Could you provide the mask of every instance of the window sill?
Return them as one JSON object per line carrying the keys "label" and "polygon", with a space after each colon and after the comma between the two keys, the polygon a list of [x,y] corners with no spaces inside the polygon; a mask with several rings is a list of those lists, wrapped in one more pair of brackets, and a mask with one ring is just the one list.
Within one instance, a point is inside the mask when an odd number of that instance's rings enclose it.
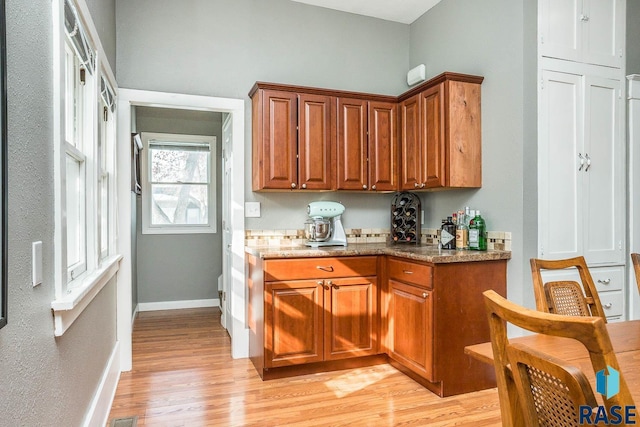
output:
{"label": "window sill", "polygon": [[54,336],[62,336],[101,290],[115,275],[119,269],[120,265],[121,255],[116,255],[107,258],[98,269],[87,275],[78,279],[78,284],[74,286],[70,293],[59,299],[52,301],[51,306],[54,318]]}

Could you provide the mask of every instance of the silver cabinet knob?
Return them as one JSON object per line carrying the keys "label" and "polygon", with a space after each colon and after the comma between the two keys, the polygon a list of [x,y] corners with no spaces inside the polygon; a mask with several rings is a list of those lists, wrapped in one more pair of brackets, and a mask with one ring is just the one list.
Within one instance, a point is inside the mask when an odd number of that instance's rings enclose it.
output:
{"label": "silver cabinet knob", "polygon": [[302,184],[301,188],[304,189],[308,188],[307,187],[307,185],[306,184]]}
{"label": "silver cabinet knob", "polygon": [[605,280],[599,279],[597,282],[604,285],[609,285],[611,281],[611,279],[603,279]]}
{"label": "silver cabinet knob", "polygon": [[374,185],[370,188],[373,190],[376,190],[376,185]]}
{"label": "silver cabinet knob", "polygon": [[414,188],[420,188],[420,183],[419,185],[416,181],[416,183],[414,183]]}
{"label": "silver cabinet knob", "polygon": [[367,185],[363,185],[363,189],[367,190],[365,189],[367,189]]}
{"label": "silver cabinet knob", "polygon": [[606,303],[608,304],[604,304],[603,306],[605,309],[609,309],[612,308],[613,304],[611,303]]}
{"label": "silver cabinet knob", "polygon": [[422,297],[425,299],[429,297],[429,294],[427,292],[423,292]]}
{"label": "silver cabinet knob", "polygon": [[425,185],[425,183],[421,183],[420,188],[425,188],[426,183]]}
{"label": "silver cabinet knob", "polygon": [[294,189],[296,188],[296,183],[291,183],[291,188]]}

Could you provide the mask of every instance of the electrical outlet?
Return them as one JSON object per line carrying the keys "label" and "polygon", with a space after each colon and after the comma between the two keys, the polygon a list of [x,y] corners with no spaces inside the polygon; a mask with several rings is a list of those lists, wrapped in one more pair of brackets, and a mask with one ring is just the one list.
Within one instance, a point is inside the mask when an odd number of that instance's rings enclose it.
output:
{"label": "electrical outlet", "polygon": [[261,211],[260,202],[245,202],[245,217],[248,218],[257,218],[261,217]]}
{"label": "electrical outlet", "polygon": [[34,287],[39,285],[43,283],[42,264],[42,241],[32,242],[32,284]]}

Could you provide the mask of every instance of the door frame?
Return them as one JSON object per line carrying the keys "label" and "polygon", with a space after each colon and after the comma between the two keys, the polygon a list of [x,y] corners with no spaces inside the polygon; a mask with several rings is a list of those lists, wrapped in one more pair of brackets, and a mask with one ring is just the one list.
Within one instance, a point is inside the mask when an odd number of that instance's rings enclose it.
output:
{"label": "door frame", "polygon": [[117,132],[117,204],[118,224],[117,250],[123,257],[117,277],[116,328],[117,340],[120,345],[120,363],[121,371],[128,371],[132,369],[132,294],[131,211],[131,137],[132,107],[139,106],[210,111],[230,113],[232,118],[233,158],[233,169],[230,214],[232,221],[232,288],[230,294],[231,299],[232,335],[232,358],[248,357],[249,331],[245,321],[246,317],[245,310],[246,292],[244,268],[244,149],[245,103],[243,99],[224,98],[140,90],[119,88],[118,93]]}

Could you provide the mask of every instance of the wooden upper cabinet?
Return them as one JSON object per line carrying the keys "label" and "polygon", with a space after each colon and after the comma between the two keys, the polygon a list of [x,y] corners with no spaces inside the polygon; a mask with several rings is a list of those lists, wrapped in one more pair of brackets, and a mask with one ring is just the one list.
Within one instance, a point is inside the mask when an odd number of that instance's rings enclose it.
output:
{"label": "wooden upper cabinet", "polygon": [[481,126],[481,101],[480,84],[460,81],[448,81],[445,85],[447,95],[444,101],[445,125],[445,150],[446,186],[453,188],[479,188],[482,184]]}
{"label": "wooden upper cabinet", "polygon": [[290,189],[292,184],[297,182],[297,94],[289,92],[270,90],[260,90],[252,100],[253,122],[253,189]]}
{"label": "wooden upper cabinet", "polygon": [[397,97],[257,82],[251,90],[253,121],[253,191],[313,190],[390,191],[433,190],[449,188],[481,188],[481,113],[480,85],[483,77],[451,73],[443,73]]}
{"label": "wooden upper cabinet", "polygon": [[397,134],[397,103],[372,101],[368,103],[368,149],[369,185],[372,190],[383,191],[392,191],[397,189],[398,185],[398,157]]}
{"label": "wooden upper cabinet", "polygon": [[338,98],[338,123],[337,190],[356,190],[393,191],[397,189],[397,104],[393,102],[369,101],[362,99]]}
{"label": "wooden upper cabinet", "polygon": [[421,98],[419,94],[405,100],[400,103],[400,168],[400,190],[410,190],[419,189],[422,183],[422,154],[421,115]]}
{"label": "wooden upper cabinet", "polygon": [[422,107],[421,112],[421,127],[423,144],[421,157],[422,167],[422,182],[425,188],[431,188],[442,187],[446,186],[445,175],[445,135],[444,112],[444,82],[424,91],[420,95]]}
{"label": "wooden upper cabinet", "polygon": [[337,173],[337,190],[368,190],[368,177],[367,158],[368,154],[367,141],[367,101],[360,99],[338,98],[337,102],[338,114]]}
{"label": "wooden upper cabinet", "polygon": [[335,106],[332,97],[312,94],[301,94],[285,90],[259,89],[252,96],[253,127],[252,131],[253,187],[253,191],[295,189],[330,190],[335,189],[335,161],[333,160],[335,148]]}
{"label": "wooden upper cabinet", "polygon": [[330,96],[298,94],[298,115],[299,119],[298,140],[298,185],[300,189],[321,190],[327,190],[334,189],[335,164],[333,152],[335,145],[335,107]]}
{"label": "wooden upper cabinet", "polygon": [[408,190],[456,188],[480,188],[482,183],[481,152],[481,104],[480,89],[481,77],[468,76],[445,73],[432,83],[423,85],[408,93],[413,95],[401,101],[400,108],[401,141],[400,190]]}

